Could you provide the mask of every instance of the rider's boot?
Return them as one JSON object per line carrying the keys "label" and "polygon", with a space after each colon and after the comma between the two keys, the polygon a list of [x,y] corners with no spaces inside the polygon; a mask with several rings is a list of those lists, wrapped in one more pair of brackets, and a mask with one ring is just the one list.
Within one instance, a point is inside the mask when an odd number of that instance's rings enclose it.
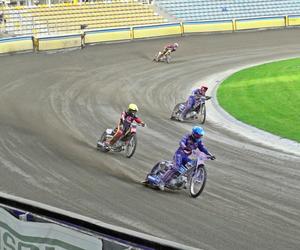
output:
{"label": "rider's boot", "polygon": [[160,62],[161,58],[162,60],[163,55],[162,51],[161,53],[160,51],[157,59],[158,62]]}
{"label": "rider's boot", "polygon": [[112,149],[111,148],[110,142],[106,141],[103,143],[104,148],[108,150]]}
{"label": "rider's boot", "polygon": [[185,118],[184,118],[183,114],[179,114],[181,115],[178,117],[178,120],[182,122],[182,120],[183,122]]}
{"label": "rider's boot", "polygon": [[160,182],[158,187],[160,187],[158,188],[162,191],[164,191],[165,184],[162,182]]}

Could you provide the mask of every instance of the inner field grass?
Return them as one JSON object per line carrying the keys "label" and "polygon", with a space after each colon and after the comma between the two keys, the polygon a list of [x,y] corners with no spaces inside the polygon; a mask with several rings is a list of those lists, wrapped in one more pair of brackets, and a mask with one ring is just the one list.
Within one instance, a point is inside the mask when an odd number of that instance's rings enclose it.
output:
{"label": "inner field grass", "polygon": [[237,72],[224,81],[218,89],[217,96],[219,103],[225,110],[237,119],[243,122],[285,138],[291,139],[300,143],[300,58],[287,60],[265,64],[257,66]]}

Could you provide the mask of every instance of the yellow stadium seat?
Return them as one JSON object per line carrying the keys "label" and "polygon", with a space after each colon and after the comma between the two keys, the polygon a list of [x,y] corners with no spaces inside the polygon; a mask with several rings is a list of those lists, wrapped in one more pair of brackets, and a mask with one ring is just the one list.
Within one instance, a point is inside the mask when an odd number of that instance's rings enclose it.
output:
{"label": "yellow stadium seat", "polygon": [[[51,34],[55,34],[63,32],[76,31],[80,31],[80,25],[84,24],[88,25],[87,29],[99,28],[122,27],[155,23],[164,23],[165,21],[164,17],[158,15],[148,6],[132,0],[126,2],[114,0],[110,3],[102,2],[90,2],[78,4],[68,3],[53,4],[49,6],[45,4],[32,7],[23,6],[2,8],[8,14],[7,19],[11,18],[14,26],[23,32],[32,32],[34,26],[34,32],[38,34],[46,33]],[[10,13],[19,13],[19,16],[22,16],[22,20],[19,20],[17,15]]]}

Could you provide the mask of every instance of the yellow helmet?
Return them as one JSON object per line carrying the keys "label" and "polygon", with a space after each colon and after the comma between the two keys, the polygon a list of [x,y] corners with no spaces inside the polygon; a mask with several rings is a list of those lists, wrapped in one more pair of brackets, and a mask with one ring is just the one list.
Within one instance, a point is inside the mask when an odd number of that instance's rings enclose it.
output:
{"label": "yellow helmet", "polygon": [[137,112],[138,110],[138,108],[136,104],[131,103],[130,105],[129,103],[128,110],[135,111]]}

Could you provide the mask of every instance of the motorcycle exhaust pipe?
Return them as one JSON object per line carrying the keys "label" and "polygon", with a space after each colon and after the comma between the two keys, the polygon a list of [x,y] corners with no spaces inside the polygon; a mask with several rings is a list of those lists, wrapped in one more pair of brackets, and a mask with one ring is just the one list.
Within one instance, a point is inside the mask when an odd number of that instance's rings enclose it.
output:
{"label": "motorcycle exhaust pipe", "polygon": [[153,176],[149,175],[148,176],[147,178],[149,182],[156,184],[158,184],[159,181],[157,180],[158,179]]}

